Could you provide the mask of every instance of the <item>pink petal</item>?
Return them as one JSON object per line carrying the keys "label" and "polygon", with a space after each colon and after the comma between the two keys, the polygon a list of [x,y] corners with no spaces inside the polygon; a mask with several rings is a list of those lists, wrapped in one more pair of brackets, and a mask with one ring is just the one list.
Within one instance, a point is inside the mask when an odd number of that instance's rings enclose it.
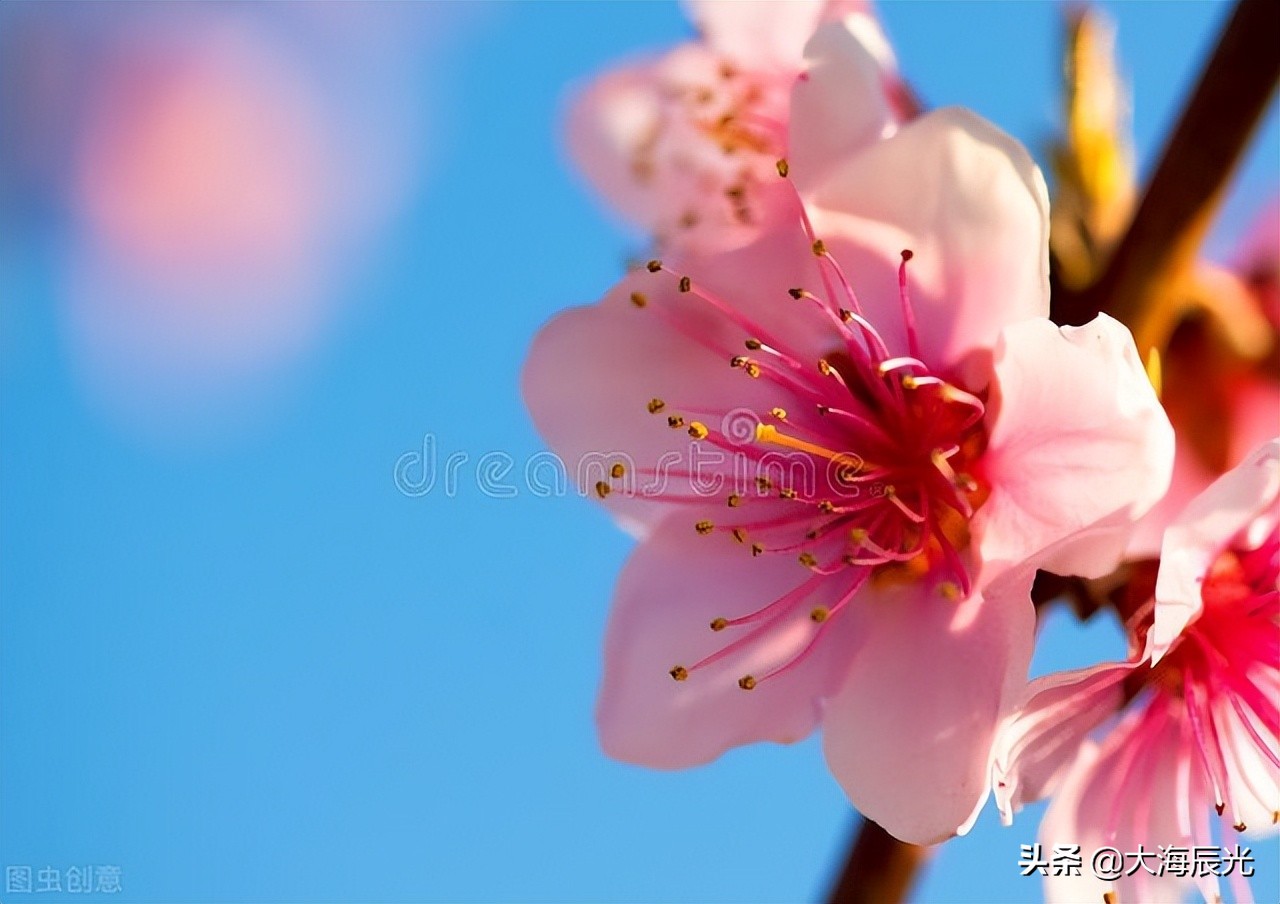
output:
{"label": "pink petal", "polygon": [[[728,365],[730,356],[741,353],[749,333],[692,293],[678,292],[678,278],[669,272],[649,273],[642,269],[619,283],[599,305],[565,311],[544,327],[535,338],[521,377],[524,397],[537,429],[566,465],[570,481],[591,494],[606,459],[624,461],[633,477],[639,467],[654,467],[668,452],[687,467],[692,445],[685,431],[666,428],[666,416],[682,412],[681,404],[728,412],[743,410],[766,411],[773,405],[787,406],[787,398],[768,380],[753,380]],[[813,280],[814,259],[800,230],[791,229],[736,252],[690,260],[696,290],[712,291],[742,314],[768,326],[780,343],[816,357],[834,345],[830,326],[815,313],[799,310],[786,288]],[[633,480],[640,497],[612,492],[604,503],[636,531],[667,513],[653,480]],[[710,347],[685,336],[671,325],[673,318],[703,339]],[[655,397],[669,404],[660,414],[650,414],[645,405]],[[672,494],[687,490],[674,478],[661,486]],[[633,292],[643,293],[645,308],[637,308],[630,299]],[[714,421],[706,426],[714,430],[722,425]]]}
{"label": "pink petal", "polygon": [[1211,565],[1235,536],[1263,516],[1277,516],[1274,510],[1280,490],[1280,438],[1261,445],[1243,463],[1219,478],[1187,506],[1165,533],[1155,595],[1157,601],[1154,624],[1147,641],[1153,663],[1160,660],[1180,632],[1199,612],[1202,606],[1201,585]]}
{"label": "pink petal", "polygon": [[1108,663],[1046,676],[1033,681],[1027,688],[1026,701],[1001,728],[993,756],[992,787],[1003,820],[1008,824],[1013,814],[1025,804],[1043,798],[1052,792],[1063,771],[1075,761],[1080,744],[1094,728],[1119,710],[1125,701],[1122,683],[1136,663]]}
{"label": "pink petal", "polygon": [[1271,834],[1274,830],[1274,814],[1280,811],[1280,774],[1273,761],[1258,745],[1255,737],[1263,739],[1272,757],[1280,757],[1280,740],[1245,709],[1244,716],[1251,719],[1251,725],[1246,727],[1241,714],[1229,703],[1220,699],[1212,703],[1215,723],[1222,743],[1232,789],[1233,816],[1245,824],[1251,834]]}
{"label": "pink petal", "polygon": [[665,213],[654,210],[662,199],[651,184],[637,177],[635,166],[636,152],[661,127],[665,113],[663,100],[659,93],[661,62],[647,61],[615,69],[602,75],[571,101],[566,121],[566,143],[574,162],[594,188],[625,217],[650,229]]}
{"label": "pink petal", "polygon": [[798,68],[805,44],[823,19],[831,14],[825,0],[757,0],[747,3],[722,0],[685,0],[684,5],[688,15],[713,50],[754,69],[782,68],[791,69]]}
{"label": "pink petal", "polygon": [[958,367],[968,352],[992,348],[1002,327],[1025,319],[1048,316],[1048,200],[1043,178],[1024,147],[989,123],[966,110],[951,108],[931,112],[904,126],[889,139],[868,146],[831,171],[810,193],[814,224],[852,278],[864,306],[892,348],[906,347],[899,312],[897,277],[898,253],[910,248],[915,254],[909,268],[909,283],[926,362],[935,366]]}
{"label": "pink petal", "polygon": [[1175,435],[1175,459],[1169,488],[1157,504],[1143,516],[1135,527],[1126,552],[1126,559],[1158,559],[1165,530],[1190,501],[1213,481],[1215,475],[1202,464],[1195,450],[1179,435]]}
{"label": "pink petal", "polygon": [[[1139,844],[1152,853],[1160,846],[1190,846],[1210,843],[1208,836],[1197,840],[1179,815],[1179,794],[1190,798],[1191,806],[1203,811],[1209,806],[1196,769],[1182,773],[1187,782],[1180,782],[1179,771],[1187,766],[1176,722],[1168,722],[1148,739],[1149,745],[1132,767],[1127,765],[1131,747],[1144,732],[1136,718],[1115,730],[1102,747],[1086,741],[1075,764],[1065,777],[1041,823],[1039,839],[1048,858],[1056,845],[1079,845],[1084,862],[1080,876],[1049,876],[1045,881],[1045,899],[1048,904],[1077,904],[1102,901],[1105,890],[1117,890],[1120,902],[1139,901],[1151,904],[1177,904],[1191,885],[1190,880],[1149,875],[1144,869],[1111,885],[1095,877],[1090,858],[1102,847],[1112,847],[1123,853],[1136,851]],[[1132,868],[1133,857],[1126,858],[1126,870]],[[1204,820],[1204,812],[1196,812],[1191,817]],[[1154,856],[1147,861],[1154,867],[1159,863]],[[1114,838],[1106,833],[1114,828]]]}
{"label": "pink petal", "polygon": [[825,623],[820,644],[794,669],[744,692],[736,682],[745,675],[761,676],[799,655],[818,628],[806,615],[814,605],[831,605],[847,578],[831,577],[808,603],[798,606],[791,619],[754,644],[677,682],[668,673],[676,665],[690,666],[742,636],[751,629],[737,626],[713,633],[708,624],[716,617],[734,618],[756,611],[813,575],[789,556],[752,557],[747,549],[721,534],[698,538],[683,518],[665,521],[634,553],[620,576],[606,638],[604,679],[596,712],[601,741],[606,753],[614,758],[658,768],[681,768],[709,761],[730,747],[763,740],[790,743],[807,736],[818,723],[821,697],[835,689],[844,674],[858,615],[847,608]]}
{"label": "pink petal", "polygon": [[967,829],[987,795],[989,756],[996,727],[1024,683],[1033,643],[1034,611],[1029,599],[1029,576],[992,589],[985,598],[975,596],[958,605],[914,586],[867,592],[855,604],[868,612],[866,643],[855,656],[844,686],[829,703],[823,720],[827,762],[856,808],[898,838],[915,843],[934,843]]}
{"label": "pink petal", "polygon": [[1135,520],[1153,506],[1168,486],[1173,459],[1173,432],[1142,367],[1127,328],[1102,314],[1086,326],[1058,328],[1047,320],[1028,321],[1005,329],[994,362],[997,388],[993,427],[985,457],[986,474],[993,492],[974,518],[973,527],[987,576],[1024,560],[1056,573],[1098,577],[1116,566]]}
{"label": "pink petal", "polygon": [[790,147],[788,154],[791,176],[802,190],[817,184],[830,167],[843,161],[848,154],[892,134],[898,120],[885,89],[886,68],[892,66],[892,54],[878,24],[869,16],[850,16],[844,21],[827,24],[820,28],[806,47],[807,75],[796,82],[791,98]]}

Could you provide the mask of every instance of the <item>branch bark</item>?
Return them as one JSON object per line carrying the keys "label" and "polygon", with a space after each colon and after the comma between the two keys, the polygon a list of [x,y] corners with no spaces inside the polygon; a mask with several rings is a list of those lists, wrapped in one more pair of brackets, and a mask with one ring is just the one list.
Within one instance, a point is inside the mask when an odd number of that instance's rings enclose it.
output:
{"label": "branch bark", "polygon": [[1275,52],[1274,37],[1280,33],[1280,5],[1271,0],[1239,0],[1168,142],[1133,219],[1098,280],[1080,293],[1059,290],[1054,306],[1055,322],[1081,324],[1103,310],[1133,328],[1141,352],[1161,343],[1174,324],[1179,310],[1163,296],[1192,262],[1228,182],[1252,134],[1266,110],[1280,75],[1280,55]]}
{"label": "branch bark", "polygon": [[855,838],[848,857],[828,898],[829,904],[902,904],[929,853],[929,849],[897,840],[872,821],[864,819],[855,831]]}

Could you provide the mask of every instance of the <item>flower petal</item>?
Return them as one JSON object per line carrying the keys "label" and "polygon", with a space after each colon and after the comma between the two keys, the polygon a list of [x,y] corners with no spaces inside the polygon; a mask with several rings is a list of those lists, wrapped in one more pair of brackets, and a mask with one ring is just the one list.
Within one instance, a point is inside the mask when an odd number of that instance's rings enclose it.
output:
{"label": "flower petal", "polygon": [[973,521],[986,578],[1027,559],[1052,572],[1097,578],[1116,566],[1135,520],[1157,502],[1169,484],[1173,455],[1174,434],[1142,367],[1128,329],[1111,318],[1101,315],[1083,327],[1057,327],[1045,319],[1011,325],[1002,335],[993,366],[997,385],[994,421],[984,462],[992,493]]}
{"label": "flower petal", "polygon": [[1154,662],[1159,661],[1180,632],[1200,611],[1202,605],[1201,586],[1211,566],[1232,538],[1263,516],[1272,515],[1280,492],[1280,438],[1263,444],[1241,464],[1219,478],[1189,504],[1166,531],[1161,550],[1161,563],[1156,585],[1156,605],[1154,625],[1148,640],[1148,652]]}
{"label": "flower petal", "polygon": [[987,796],[990,751],[997,725],[1023,687],[1033,644],[1034,612],[1029,597],[1029,576],[991,588],[985,598],[975,596],[958,605],[914,586],[866,592],[855,604],[867,610],[866,640],[854,658],[844,685],[828,704],[824,718],[824,743],[828,764],[857,809],[898,838],[915,843],[933,843],[966,830]]}
{"label": "flower petal", "polygon": [[1009,825],[1013,814],[1025,804],[1041,799],[1052,792],[1063,771],[1074,762],[1081,742],[1100,723],[1117,712],[1124,702],[1123,681],[1137,663],[1106,663],[1101,665],[1045,676],[1032,682],[1026,690],[1027,701],[1002,726],[995,747],[992,766],[992,787],[1003,821]]}
{"label": "flower petal", "polygon": [[620,576],[606,638],[604,678],[596,713],[602,746],[613,758],[659,768],[680,768],[710,761],[730,747],[763,740],[790,743],[807,736],[819,722],[821,697],[834,690],[844,673],[858,616],[847,608],[822,624],[823,637],[812,653],[791,670],[744,692],[737,683],[745,675],[762,676],[798,656],[819,629],[806,614],[816,605],[832,605],[849,580],[834,576],[821,580],[810,600],[798,601],[792,616],[753,643],[707,667],[691,671],[686,680],[673,681],[669,671],[678,664],[688,667],[748,634],[750,625],[711,631],[711,619],[746,616],[799,586],[813,575],[788,556],[753,556],[722,533],[698,538],[682,519],[665,521],[634,553]]}
{"label": "flower petal", "polygon": [[870,145],[830,171],[808,194],[815,227],[853,278],[864,307],[893,349],[905,347],[899,312],[896,257],[903,248],[914,251],[908,280],[925,361],[935,366],[959,366],[969,351],[993,348],[1000,330],[1008,324],[1048,314],[1048,199],[1043,177],[1023,146],[991,124],[964,109],[950,108],[929,113],[903,126],[893,137]]}
{"label": "flower petal", "polygon": [[[690,468],[694,449],[686,432],[667,428],[666,417],[683,413],[695,417],[679,405],[728,413],[706,425],[714,431],[736,413],[765,412],[772,406],[792,407],[785,393],[767,379],[754,380],[729,365],[730,356],[743,353],[749,329],[698,295],[705,289],[732,306],[734,316],[769,325],[769,333],[782,347],[817,357],[835,343],[830,323],[815,311],[800,310],[786,289],[813,278],[814,259],[799,229],[790,229],[732,253],[690,259],[694,290],[681,293],[678,277],[669,272],[649,273],[642,269],[623,280],[600,304],[566,311],[547,324],[535,338],[521,378],[524,398],[537,428],[558,455],[583,493],[590,493],[610,462],[624,461],[635,493],[611,492],[604,503],[635,531],[665,516],[668,510],[662,499],[688,490],[688,486],[670,473]],[[700,459],[707,477],[730,467],[716,468],[715,449]],[[639,479],[637,468],[664,468],[669,477]],[[653,415],[645,407],[655,397],[667,403],[661,412]],[[634,292],[644,305],[637,308]]]}
{"label": "flower petal", "polygon": [[572,159],[594,188],[625,217],[650,229],[666,212],[653,210],[664,197],[636,171],[636,154],[661,128],[664,115],[664,102],[658,90],[661,62],[646,61],[617,68],[602,75],[571,100],[566,118],[566,143]]}
{"label": "flower petal", "polygon": [[683,0],[686,11],[712,49],[734,60],[756,69],[777,68],[798,68],[805,44],[823,19],[838,15],[844,10],[863,9],[867,4],[843,2],[829,3],[824,0],[757,0],[747,3],[718,0]]}
{"label": "flower petal", "polygon": [[886,70],[892,68],[892,52],[878,24],[869,16],[853,15],[840,22],[827,23],[817,31],[804,49],[808,69],[792,90],[788,160],[792,177],[802,191],[818,183],[829,167],[844,160],[848,154],[892,134],[898,120],[886,91]]}
{"label": "flower petal", "polygon": [[[1136,716],[1119,725],[1101,746],[1091,741],[1083,742],[1078,759],[1064,778],[1041,823],[1039,837],[1047,856],[1058,846],[1079,846],[1084,862],[1079,875],[1051,875],[1045,879],[1045,897],[1047,904],[1077,904],[1088,901],[1102,902],[1104,891],[1115,890],[1120,901],[1140,901],[1155,904],[1177,904],[1191,885],[1190,880],[1152,876],[1145,867],[1110,884],[1096,877],[1091,860],[1098,849],[1111,848],[1120,852],[1126,874],[1133,866],[1133,853],[1141,847],[1150,854],[1148,868],[1157,866],[1157,846],[1190,847],[1211,842],[1207,834],[1200,838],[1187,819],[1204,819],[1205,812],[1179,814],[1178,797],[1185,791],[1193,806],[1207,812],[1208,802],[1199,774],[1181,752],[1183,747],[1177,720],[1167,719],[1158,727]],[[1141,743],[1147,748],[1135,754],[1131,747]]]}

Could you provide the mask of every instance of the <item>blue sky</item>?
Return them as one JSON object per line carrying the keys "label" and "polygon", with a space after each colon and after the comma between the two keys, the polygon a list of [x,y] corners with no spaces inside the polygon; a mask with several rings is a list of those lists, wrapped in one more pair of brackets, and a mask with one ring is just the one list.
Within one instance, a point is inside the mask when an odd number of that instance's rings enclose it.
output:
{"label": "blue sky", "polygon": [[[380,901],[793,901],[819,898],[844,847],[852,817],[814,742],[739,750],[698,771],[660,774],[610,762],[598,752],[591,718],[611,581],[632,545],[591,503],[573,496],[492,498],[478,490],[476,464],[486,452],[506,452],[521,464],[542,448],[521,406],[516,376],[532,334],[558,308],[597,299],[640,243],[606,216],[565,165],[556,124],[567,88],[625,54],[666,45],[689,33],[676,5],[664,3],[526,3],[483,7],[452,28],[416,87],[432,106],[424,184],[338,290],[347,302],[323,339],[233,417],[211,413],[209,429],[173,435],[120,418],[84,386],[58,312],[64,284],[58,218],[37,228],[30,209],[9,207],[0,253],[0,595],[0,866],[119,865],[125,900],[141,902]],[[967,104],[1041,152],[1055,127],[1059,7],[1040,3],[885,3],[881,11],[905,72],[929,105]],[[1142,166],[1148,167],[1226,7],[1210,3],[1108,4],[1119,25],[1124,67],[1134,81],[1134,122]],[[949,903],[1037,900],[1036,880],[1018,877],[1019,844],[1033,841],[1035,812],[1007,830],[988,812],[972,834],[943,848],[925,876],[917,900]],[[1274,107],[1219,229],[1223,237],[1239,233],[1259,199],[1276,192],[1279,140]],[[1039,670],[1117,653],[1120,643],[1107,625],[1051,624]],[[430,436],[438,464],[461,452],[456,492],[401,493],[392,471]],[[1277,885],[1276,845],[1260,844],[1259,892]],[[33,893],[4,900],[57,901],[96,897]]]}

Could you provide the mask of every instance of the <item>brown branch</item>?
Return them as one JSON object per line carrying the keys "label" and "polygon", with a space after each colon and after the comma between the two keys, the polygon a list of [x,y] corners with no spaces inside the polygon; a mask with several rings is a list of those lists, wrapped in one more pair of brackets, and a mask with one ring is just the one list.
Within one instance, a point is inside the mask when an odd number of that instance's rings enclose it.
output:
{"label": "brown branch", "polygon": [[851,850],[839,876],[828,897],[829,904],[902,904],[929,852],[927,848],[898,841],[874,822],[864,819],[856,830]]}
{"label": "brown branch", "polygon": [[1097,282],[1079,293],[1059,291],[1054,304],[1054,319],[1060,323],[1081,324],[1103,310],[1133,328],[1142,352],[1162,342],[1174,325],[1178,310],[1163,297],[1194,257],[1225,187],[1254,130],[1266,110],[1280,74],[1280,57],[1273,42],[1280,31],[1280,5],[1273,0],[1239,0],[1170,138],[1133,219]]}

